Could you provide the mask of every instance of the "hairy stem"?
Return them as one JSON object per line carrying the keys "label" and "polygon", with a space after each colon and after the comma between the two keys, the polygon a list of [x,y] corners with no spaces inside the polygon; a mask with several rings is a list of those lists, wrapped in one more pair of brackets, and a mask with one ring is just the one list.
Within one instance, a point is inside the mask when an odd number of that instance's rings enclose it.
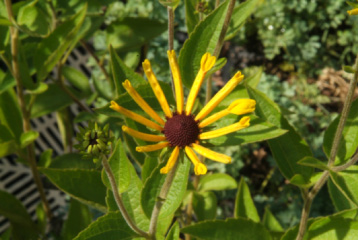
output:
{"label": "hairy stem", "polygon": [[358,160],[358,153],[356,153],[348,162],[342,165],[331,168],[333,171],[337,172],[342,171],[355,164]]}
{"label": "hairy stem", "polygon": [[[22,112],[23,130],[25,132],[31,131],[30,118],[30,111],[27,110],[23,92],[23,86],[20,77],[20,71],[18,59],[18,40],[19,35],[18,30],[15,26],[10,27],[11,41],[11,45],[12,65],[11,69],[16,82],[17,92],[18,101]],[[40,196],[47,217],[50,221],[52,217],[52,213],[48,203],[40,176],[38,171],[35,157],[34,144],[29,144],[27,148],[28,160],[35,183],[39,192]],[[10,21],[14,21],[14,18],[12,10],[12,5],[11,0],[4,0],[5,2],[6,8],[8,15]]]}
{"label": "hairy stem", "polygon": [[344,127],[346,121],[353,101],[353,98],[355,90],[358,80],[358,54],[356,57],[354,69],[355,71],[353,79],[351,80],[348,92],[342,112],[341,116],[336,132],[333,142],[330,154],[328,165],[330,167],[335,164],[334,163],[337,153],[339,145],[341,140],[342,134]]}
{"label": "hairy stem", "polygon": [[[173,50],[174,46],[174,10],[172,7],[167,7],[168,23],[168,49],[169,51]],[[171,82],[173,94],[175,97],[175,91],[173,77],[171,74]]]}
{"label": "hairy stem", "polygon": [[123,217],[129,226],[134,231],[138,234],[147,239],[149,239],[149,235],[145,232],[137,227],[126,210],[121,197],[118,191],[118,188],[115,179],[109,164],[106,156],[103,156],[102,163],[109,180],[113,193],[115,200],[120,211]]}
{"label": "hairy stem", "polygon": [[89,112],[93,112],[90,108],[83,104],[66,86],[64,79],[62,75],[62,64],[60,63],[58,63],[58,82],[63,91],[75,102],[80,106],[82,110]]}
{"label": "hairy stem", "polygon": [[[355,73],[353,78],[350,83],[349,89],[342,112],[340,120],[336,132],[333,142],[328,164],[327,165],[331,168],[334,164],[335,158],[337,154],[339,145],[341,139],[344,126],[348,116],[353,99],[354,92],[358,81],[358,55],[357,53],[355,64]],[[307,223],[309,215],[312,202],[314,198],[319,191],[328,179],[330,171],[326,170],[318,181],[314,186],[309,192],[304,202],[304,206],[302,212],[299,230],[296,240],[302,240],[307,228]],[[333,168],[334,171],[341,171],[347,168],[353,164],[358,161],[358,155],[356,154],[352,159],[345,164],[337,167]]]}
{"label": "hairy stem", "polygon": [[110,76],[98,57],[94,52],[91,47],[90,47],[86,41],[82,40],[80,40],[81,45],[85,48],[88,53],[92,56],[100,69],[104,75],[107,81],[112,85]]}
{"label": "hairy stem", "polygon": [[166,198],[169,191],[175,175],[179,160],[178,160],[175,165],[169,172],[167,175],[164,183],[159,194],[159,200],[156,201],[151,217],[150,222],[149,230],[149,234],[152,240],[156,240],[156,232],[158,219],[160,212],[162,206]]}

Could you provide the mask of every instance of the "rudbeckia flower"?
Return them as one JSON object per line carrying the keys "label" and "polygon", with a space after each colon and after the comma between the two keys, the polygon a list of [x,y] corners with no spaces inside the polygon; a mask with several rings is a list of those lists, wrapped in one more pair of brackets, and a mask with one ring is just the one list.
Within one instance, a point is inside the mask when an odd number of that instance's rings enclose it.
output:
{"label": "rudbeckia flower", "polygon": [[163,174],[168,173],[174,166],[178,158],[180,150],[183,150],[194,165],[194,170],[196,175],[206,174],[207,170],[206,166],[200,161],[196,153],[200,154],[206,158],[226,164],[231,162],[231,157],[220,153],[215,152],[201,145],[201,141],[225,135],[245,128],[250,125],[250,117],[246,116],[241,118],[237,123],[218,129],[210,131],[202,131],[205,127],[213,123],[219,119],[229,114],[235,114],[239,115],[254,112],[256,103],[253,99],[239,99],[231,103],[228,108],[211,115],[207,117],[220,102],[241,82],[244,77],[239,70],[216,95],[196,114],[192,113],[194,103],[206,74],[214,65],[216,61],[216,57],[212,56],[208,53],[204,54],[201,60],[200,69],[193,83],[184,106],[184,96],[181,77],[177,60],[176,55],[174,51],[168,51],[168,56],[174,84],[176,101],[176,111],[172,112],[157,79],[152,70],[150,62],[146,59],[142,64],[146,76],[163,111],[165,116],[165,120],[158,115],[138,93],[132,86],[129,80],[125,80],[123,83],[124,88],[133,99],[154,121],[148,119],[140,115],[118,105],[115,101],[111,101],[110,108],[137,122],[142,124],[158,132],[157,135],[139,132],[126,126],[122,126],[123,131],[135,138],[151,142],[157,142],[156,144],[136,147],[137,152],[147,152],[159,150],[166,147],[173,148],[173,150],[166,165],[159,171]]}

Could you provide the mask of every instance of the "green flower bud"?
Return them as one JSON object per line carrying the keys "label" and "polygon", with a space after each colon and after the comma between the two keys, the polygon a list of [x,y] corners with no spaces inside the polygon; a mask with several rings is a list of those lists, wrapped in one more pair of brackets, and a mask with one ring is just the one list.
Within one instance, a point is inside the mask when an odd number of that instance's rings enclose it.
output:
{"label": "green flower bud", "polygon": [[108,149],[113,139],[109,137],[109,124],[105,125],[102,129],[97,123],[89,123],[88,127],[84,128],[80,128],[80,133],[75,137],[80,143],[74,146],[79,150],[83,157],[87,159],[92,159],[96,164],[101,159],[101,155],[105,154],[109,154],[110,150]]}

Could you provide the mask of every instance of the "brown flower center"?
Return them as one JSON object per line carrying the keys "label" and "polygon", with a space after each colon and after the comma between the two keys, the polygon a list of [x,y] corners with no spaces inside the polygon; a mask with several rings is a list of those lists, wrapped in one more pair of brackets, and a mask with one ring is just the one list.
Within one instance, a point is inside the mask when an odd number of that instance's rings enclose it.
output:
{"label": "brown flower center", "polygon": [[198,136],[200,132],[197,120],[196,122],[193,115],[186,116],[188,115],[174,113],[172,118],[169,118],[165,124],[163,132],[166,138],[171,145],[172,146],[176,146],[183,147],[188,146],[198,140]]}

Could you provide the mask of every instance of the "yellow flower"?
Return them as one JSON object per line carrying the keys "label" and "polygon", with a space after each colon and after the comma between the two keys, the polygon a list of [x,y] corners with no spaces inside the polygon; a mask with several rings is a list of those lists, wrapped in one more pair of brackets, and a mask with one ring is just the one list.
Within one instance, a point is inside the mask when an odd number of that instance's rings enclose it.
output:
{"label": "yellow flower", "polygon": [[194,170],[196,175],[206,174],[207,170],[206,166],[200,161],[195,152],[209,159],[227,164],[231,162],[231,157],[218,153],[200,145],[201,140],[210,139],[231,133],[250,126],[250,117],[246,116],[240,119],[237,123],[212,131],[202,132],[203,128],[213,123],[219,119],[229,114],[234,114],[239,115],[254,112],[256,103],[253,99],[239,99],[231,103],[228,108],[214,114],[206,118],[221,101],[241,82],[244,77],[239,70],[227,83],[196,115],[192,114],[192,109],[197,96],[206,74],[214,65],[217,59],[209,53],[204,54],[201,60],[200,69],[193,83],[184,108],[184,96],[181,77],[175,51],[168,51],[168,56],[174,82],[176,102],[176,111],[172,112],[157,79],[152,70],[150,62],[147,59],[142,63],[145,74],[162,109],[165,115],[165,120],[163,120],[145,101],[132,86],[129,80],[124,81],[123,85],[127,92],[133,99],[154,121],[148,119],[118,105],[115,101],[111,101],[110,108],[150,128],[159,132],[158,135],[150,134],[139,132],[126,126],[122,127],[123,131],[134,137],[145,141],[158,142],[152,145],[140,146],[135,149],[139,152],[147,152],[159,150],[168,147],[174,148],[165,167],[159,171],[163,174],[168,173],[173,167],[178,158],[180,149],[183,149],[194,165]]}

